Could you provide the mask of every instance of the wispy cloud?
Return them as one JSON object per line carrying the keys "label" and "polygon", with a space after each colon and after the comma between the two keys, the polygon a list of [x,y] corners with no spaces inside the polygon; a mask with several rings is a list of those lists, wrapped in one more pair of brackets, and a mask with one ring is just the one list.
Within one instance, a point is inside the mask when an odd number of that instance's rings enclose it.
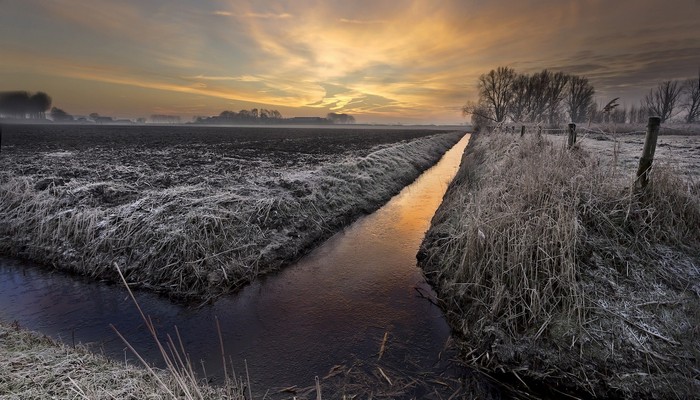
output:
{"label": "wispy cloud", "polygon": [[259,13],[252,12],[244,14],[245,17],[253,18],[268,19],[286,19],[291,18],[294,16],[292,14],[286,13],[282,13],[278,14],[274,13]]}
{"label": "wispy cloud", "polygon": [[263,80],[262,78],[250,75],[232,76],[209,76],[200,74],[195,76],[189,77],[187,78],[192,79],[210,81],[227,81],[248,82],[259,82]]}
{"label": "wispy cloud", "polygon": [[286,19],[294,17],[289,13],[274,13],[268,12],[266,13],[254,12],[236,13],[229,11],[217,10],[211,13],[213,14],[211,15],[230,17],[250,18],[265,19]]}
{"label": "wispy cloud", "polygon": [[368,20],[354,19],[340,18],[339,21],[343,23],[364,25],[379,24],[385,23],[388,21],[384,20]]}
{"label": "wispy cloud", "polygon": [[[298,107],[305,112],[340,111],[387,119],[460,120],[459,106],[476,95],[475,82],[478,75],[502,64],[526,73],[548,68],[589,76],[600,94],[635,99],[656,81],[694,76],[700,63],[698,8],[689,0],[670,7],[654,0],[587,1],[533,0],[517,2],[502,0],[482,1],[356,0],[259,2],[244,0],[203,3],[192,0],[143,2],[135,0],[52,1],[26,0],[5,6],[0,16],[1,91],[15,84],[14,76],[35,74],[80,80],[87,87],[99,81],[134,88],[193,96],[193,103],[201,104],[201,97],[284,107]],[[167,95],[152,95],[167,107],[170,100]]]}

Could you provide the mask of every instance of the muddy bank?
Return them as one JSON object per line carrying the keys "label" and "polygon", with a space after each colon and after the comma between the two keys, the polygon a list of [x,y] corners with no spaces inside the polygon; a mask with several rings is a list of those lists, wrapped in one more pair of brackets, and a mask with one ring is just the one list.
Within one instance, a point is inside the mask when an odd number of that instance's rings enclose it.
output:
{"label": "muddy bank", "polygon": [[584,143],[570,151],[536,135],[519,136],[498,133],[473,135],[460,169],[435,216],[419,255],[419,262],[436,291],[453,330],[459,335],[463,361],[515,382],[528,382],[525,392],[539,388],[555,397],[562,392],[584,397],[657,398],[692,398],[700,389],[700,330],[700,184],[664,165],[664,159],[656,159],[652,180],[646,191],[630,191],[635,169],[589,151]]}
{"label": "muddy bank", "polygon": [[[318,148],[319,134],[292,135],[287,138],[300,151],[284,152],[284,133],[244,146],[238,142],[254,141],[253,137],[232,141],[237,145],[222,152],[223,143],[200,141],[183,145],[166,133],[149,132],[149,143],[141,147],[129,147],[128,140],[109,142],[111,147],[96,146],[61,148],[59,141],[44,149],[25,151],[22,142],[3,151],[0,165],[0,254],[21,258],[103,280],[116,281],[115,262],[124,271],[130,284],[177,297],[207,297],[235,290],[261,275],[285,266],[362,214],[375,210],[434,163],[464,135],[460,132],[420,134],[409,132],[403,141],[400,133],[355,133],[351,140],[334,132],[338,146],[331,140],[326,149]],[[342,152],[343,145],[355,150]],[[378,134],[383,140],[372,140]]]}

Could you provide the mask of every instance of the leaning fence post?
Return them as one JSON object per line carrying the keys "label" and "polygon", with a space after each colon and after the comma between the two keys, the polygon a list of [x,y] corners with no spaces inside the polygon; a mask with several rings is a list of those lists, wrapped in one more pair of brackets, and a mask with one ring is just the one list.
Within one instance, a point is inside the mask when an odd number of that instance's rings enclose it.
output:
{"label": "leaning fence post", "polygon": [[660,117],[649,117],[643,152],[639,162],[639,167],[637,173],[637,181],[643,189],[647,186],[649,178],[649,171],[651,168],[654,156],[660,125]]}
{"label": "leaning fence post", "polygon": [[569,129],[568,142],[568,147],[571,148],[576,142],[576,124],[572,123],[571,123],[567,125]]}

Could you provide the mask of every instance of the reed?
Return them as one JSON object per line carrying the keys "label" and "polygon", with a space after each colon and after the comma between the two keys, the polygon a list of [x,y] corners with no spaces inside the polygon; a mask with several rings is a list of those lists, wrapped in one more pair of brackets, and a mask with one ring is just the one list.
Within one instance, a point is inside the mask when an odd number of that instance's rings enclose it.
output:
{"label": "reed", "polygon": [[201,380],[190,380],[187,375],[179,376],[171,371],[140,367],[110,360],[99,354],[95,354],[82,345],[69,346],[39,334],[22,329],[16,324],[0,323],[0,397],[10,399],[19,399],[36,400],[49,398],[64,399],[153,399],[160,400],[201,398],[206,399],[244,399],[240,386],[236,388],[231,380],[226,387],[215,387],[204,384]]}
{"label": "reed", "polygon": [[617,167],[576,145],[571,151],[546,139],[533,135],[522,137],[498,133],[473,135],[460,168],[433,220],[419,255],[421,265],[438,292],[440,304],[461,341],[464,361],[490,372],[505,373],[518,379],[543,381],[585,396],[646,396],[655,393],[682,397],[697,390],[697,361],[693,351],[699,346],[697,307],[700,248],[700,183],[686,180],[662,165],[656,166],[650,186],[641,193],[630,191],[635,171]]}

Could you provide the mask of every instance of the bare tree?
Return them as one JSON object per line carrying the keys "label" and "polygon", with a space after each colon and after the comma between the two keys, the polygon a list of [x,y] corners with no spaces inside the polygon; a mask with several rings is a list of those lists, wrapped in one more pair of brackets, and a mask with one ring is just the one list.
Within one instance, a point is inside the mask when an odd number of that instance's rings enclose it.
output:
{"label": "bare tree", "polygon": [[595,90],[586,77],[571,76],[565,101],[571,121],[576,123],[583,122],[587,119],[589,110],[593,102],[593,98]]}
{"label": "bare tree", "polygon": [[650,114],[660,117],[662,123],[664,123],[673,116],[673,112],[680,95],[682,87],[677,81],[664,81],[658,85],[655,89],[651,89],[644,99],[644,103]]}
{"label": "bare tree", "polygon": [[560,121],[561,104],[566,94],[565,89],[569,80],[569,75],[562,72],[552,73],[546,90],[547,100],[548,122],[550,124]]}
{"label": "bare tree", "polygon": [[497,122],[494,116],[493,111],[489,106],[485,104],[475,103],[470,101],[462,107],[462,112],[465,117],[469,115],[471,118],[472,126],[473,124],[476,130],[489,125],[493,122]]}
{"label": "bare tree", "polygon": [[353,124],[355,123],[355,119],[352,115],[341,113],[336,113],[332,112],[327,114],[326,119],[327,119],[334,124]]}
{"label": "bare tree", "polygon": [[488,74],[482,74],[478,80],[478,86],[480,99],[479,103],[484,105],[493,111],[493,117],[496,122],[502,122],[506,117],[509,103],[511,99],[511,86],[516,77],[516,73],[512,68],[506,67],[499,67],[495,70],[491,70]]}
{"label": "bare tree", "polygon": [[548,90],[550,83],[552,74],[548,70],[544,70],[534,74],[530,77],[529,82],[530,98],[531,100],[528,114],[530,122],[544,122],[548,108]]}
{"label": "bare tree", "polygon": [[630,108],[628,114],[628,119],[630,124],[632,124],[636,122],[638,113],[639,111],[637,107],[633,104]]}
{"label": "bare tree", "polygon": [[684,82],[682,89],[684,96],[682,106],[683,110],[687,112],[686,117],[686,122],[691,123],[700,121],[700,69],[698,79],[690,79]]}
{"label": "bare tree", "polygon": [[474,125],[481,126],[493,123],[499,123],[509,119],[514,122],[547,122],[551,124],[561,122],[564,113],[575,114],[571,117],[578,121],[584,121],[593,103],[592,98],[594,90],[586,78],[581,78],[561,72],[552,72],[545,70],[532,75],[518,74],[512,69],[508,67],[500,67],[495,70],[491,70],[488,74],[483,74],[478,78],[479,98],[477,102],[468,102],[462,109],[464,116],[471,115]]}
{"label": "bare tree", "polygon": [[531,102],[530,77],[526,75],[519,74],[514,80],[511,85],[511,100],[509,103],[509,116],[514,122],[527,121]]}

